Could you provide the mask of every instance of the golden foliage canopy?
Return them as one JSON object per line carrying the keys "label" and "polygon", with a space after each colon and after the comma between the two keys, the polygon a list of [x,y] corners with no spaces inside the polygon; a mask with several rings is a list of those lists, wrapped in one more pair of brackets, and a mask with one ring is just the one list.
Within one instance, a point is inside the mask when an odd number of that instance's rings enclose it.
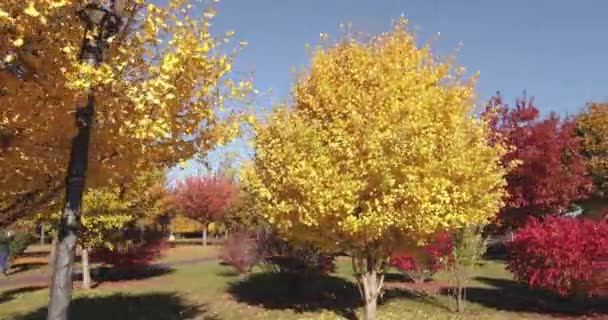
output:
{"label": "golden foliage canopy", "polygon": [[[136,222],[147,223],[154,223],[156,218],[164,213],[161,202],[165,194],[164,189],[164,173],[160,171],[140,173],[133,181],[127,189],[115,186],[91,189],[86,190],[83,197],[82,212],[80,219],[81,225],[79,241],[80,245],[85,248],[97,248],[104,247],[110,249],[114,248],[116,237],[128,227],[133,227]],[[62,213],[58,209],[51,213],[47,212],[38,214],[33,221],[50,224],[52,231],[57,225]]]}
{"label": "golden foliage canopy", "polygon": [[10,199],[33,191],[60,190],[70,151],[70,140],[76,131],[74,116],[75,106],[84,104],[87,93],[92,92],[96,98],[96,110],[91,144],[89,173],[87,179],[88,187],[102,187],[132,179],[135,172],[175,164],[234,136],[238,132],[237,115],[231,112],[226,116],[219,116],[231,100],[245,98],[252,85],[247,81],[234,81],[228,77],[234,56],[240,46],[231,51],[224,48],[233,33],[214,38],[209,29],[216,10],[211,6],[205,6],[203,16],[192,12],[201,9],[199,1],[169,0],[164,8],[145,0],[125,0],[124,26],[119,33],[106,41],[103,62],[97,69],[79,61],[79,51],[84,35],[90,39],[99,29],[86,32],[77,12],[88,1],[72,0],[2,0],[0,6],[0,197],[3,207],[10,206]]}
{"label": "golden foliage canopy", "polygon": [[400,21],[392,31],[365,41],[347,38],[336,45],[315,49],[310,69],[301,76],[294,89],[292,109],[280,108],[273,113],[267,124],[258,126],[255,144],[256,155],[252,164],[244,173],[245,184],[253,194],[258,211],[284,236],[295,241],[311,242],[325,249],[342,249],[357,253],[381,252],[379,258],[407,240],[421,241],[437,231],[485,222],[497,213],[503,203],[506,169],[501,166],[500,159],[506,150],[501,144],[489,144],[490,131],[484,121],[473,116],[474,104],[474,80],[462,81],[461,72],[456,72],[451,60],[441,61],[433,57],[430,46],[418,48],[413,37],[407,30],[405,21]]}

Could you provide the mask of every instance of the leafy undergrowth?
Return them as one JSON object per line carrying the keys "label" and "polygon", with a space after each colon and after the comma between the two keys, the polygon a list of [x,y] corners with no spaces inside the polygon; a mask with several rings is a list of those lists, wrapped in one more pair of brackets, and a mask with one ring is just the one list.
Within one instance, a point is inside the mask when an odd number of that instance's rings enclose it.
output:
{"label": "leafy undergrowth", "polygon": [[[302,280],[276,275],[263,274],[255,268],[253,274],[242,276],[215,261],[173,267],[171,271],[151,277],[129,282],[123,286],[102,286],[87,292],[76,289],[72,319],[108,319],[184,320],[191,319],[222,320],[250,319],[313,320],[358,319],[360,302],[350,269],[350,261],[342,258],[337,260],[337,270],[335,274]],[[387,291],[379,308],[378,320],[437,319],[473,319],[477,320],[538,319],[577,319],[580,315],[580,309],[551,295],[530,290],[512,281],[502,262],[487,261],[481,266],[469,292],[471,303],[469,311],[463,315],[456,315],[450,311],[450,301],[443,293],[427,294],[401,287]],[[0,319],[31,320],[44,318],[48,292],[46,288],[34,286],[7,290],[0,289]],[[440,283],[446,276],[440,272],[435,276]],[[608,310],[599,310],[601,316],[608,317]],[[397,277],[389,277],[391,281],[403,281]]]}

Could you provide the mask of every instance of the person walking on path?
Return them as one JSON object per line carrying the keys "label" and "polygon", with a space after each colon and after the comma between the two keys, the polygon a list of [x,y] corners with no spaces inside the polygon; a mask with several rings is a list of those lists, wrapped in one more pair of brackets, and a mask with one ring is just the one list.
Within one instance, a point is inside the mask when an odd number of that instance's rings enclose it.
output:
{"label": "person walking on path", "polygon": [[8,268],[9,254],[9,237],[0,237],[0,269],[5,276],[9,275],[8,274],[9,266]]}

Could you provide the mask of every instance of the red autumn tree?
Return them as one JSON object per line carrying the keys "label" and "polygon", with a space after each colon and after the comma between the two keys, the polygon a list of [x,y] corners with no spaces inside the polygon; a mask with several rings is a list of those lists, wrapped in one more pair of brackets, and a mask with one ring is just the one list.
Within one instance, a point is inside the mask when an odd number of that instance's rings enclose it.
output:
{"label": "red autumn tree", "polygon": [[494,130],[496,139],[501,139],[514,148],[502,159],[506,166],[516,160],[519,164],[507,175],[509,197],[506,205],[498,217],[499,226],[519,228],[531,217],[541,217],[565,212],[575,201],[586,198],[592,190],[592,185],[581,150],[580,141],[576,134],[574,122],[570,119],[561,120],[554,113],[545,119],[539,119],[539,110],[535,107],[533,99],[529,99],[525,95],[517,100],[514,109],[504,104],[500,95],[493,97],[487,107],[486,113]]}
{"label": "red autumn tree", "polygon": [[227,211],[237,198],[238,194],[238,188],[232,180],[222,176],[212,176],[208,177],[198,176],[189,176],[177,184],[174,193],[174,205],[178,212],[189,218],[200,222],[203,226],[203,245],[206,245],[206,227],[209,222],[221,220]]}

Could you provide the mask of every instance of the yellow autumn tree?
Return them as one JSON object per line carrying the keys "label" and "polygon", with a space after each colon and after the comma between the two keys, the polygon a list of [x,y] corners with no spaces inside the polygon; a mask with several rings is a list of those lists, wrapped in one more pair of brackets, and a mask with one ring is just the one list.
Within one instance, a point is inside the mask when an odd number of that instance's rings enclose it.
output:
{"label": "yellow autumn tree", "polygon": [[[0,144],[0,195],[7,209],[17,199],[42,198],[40,194],[52,191],[61,196],[70,153],[70,141],[78,129],[74,115],[77,106],[86,104],[88,93],[93,91],[96,103],[94,133],[91,137],[87,186],[94,187],[118,183],[133,177],[132,172],[160,165],[170,165],[188,158],[197,151],[204,152],[237,133],[238,127],[233,116],[222,122],[218,116],[230,98],[243,97],[251,86],[247,81],[233,81],[225,77],[230,70],[234,54],[227,52],[221,45],[230,39],[232,31],[220,38],[210,35],[209,27],[215,12],[212,7],[207,8],[199,20],[191,11],[199,9],[186,0],[171,0],[165,9],[144,1],[124,1],[124,23],[119,33],[105,40],[104,60],[96,69],[79,60],[85,27],[77,13],[88,1],[64,0],[40,0],[24,1],[10,0],[0,3]],[[50,202],[47,197],[38,201],[44,204]]]}
{"label": "yellow autumn tree", "polygon": [[172,232],[180,234],[181,233],[191,233],[200,232],[203,228],[203,224],[195,220],[188,218],[180,214],[176,214],[171,220]]}
{"label": "yellow autumn tree", "polygon": [[[144,172],[136,177],[128,189],[123,186],[106,187],[86,190],[83,197],[82,211],[80,221],[81,225],[78,244],[79,244],[83,279],[82,287],[86,289],[90,288],[91,282],[89,259],[89,254],[92,249],[102,248],[114,250],[117,244],[117,235],[121,232],[137,223],[153,224],[158,216],[163,213],[159,207],[164,195],[164,173],[160,171]],[[38,214],[34,221],[49,224],[56,227],[62,212],[55,211],[51,213]],[[51,228],[53,233],[58,231]]]}
{"label": "yellow autumn tree", "polygon": [[120,191],[115,188],[114,190],[108,189],[100,189],[88,190],[83,197],[83,209],[81,221],[82,228],[79,240],[80,247],[82,272],[83,276],[82,287],[88,290],[91,286],[91,279],[89,259],[89,253],[91,249],[102,247],[113,249],[114,243],[110,237],[118,231],[123,230],[138,217],[131,211],[129,211],[129,202],[119,198]]}
{"label": "yellow autumn tree", "polygon": [[604,195],[608,187],[608,103],[589,103],[584,112],[579,115],[576,122],[578,131],[582,141],[582,146],[584,154],[588,160],[589,169],[592,175],[598,191]]}
{"label": "yellow autumn tree", "polygon": [[48,319],[66,319],[71,293],[71,272],[82,193],[85,188],[95,188],[129,183],[139,172],[172,165],[190,157],[196,152],[204,153],[216,145],[234,136],[239,129],[234,114],[219,116],[232,99],[245,97],[252,87],[248,81],[238,81],[228,78],[235,52],[222,46],[233,35],[213,36],[209,30],[215,10],[211,5],[201,9],[200,1],[180,0],[167,0],[165,7],[146,0],[6,0],[0,2],[0,136],[0,221],[7,224],[27,211],[42,206],[57,207],[63,189],[67,191],[59,237],[58,256],[52,284]]}
{"label": "yellow autumn tree", "polygon": [[365,320],[375,319],[377,299],[382,290],[384,269],[392,252],[405,242],[422,242],[439,230],[454,229],[486,222],[498,212],[504,195],[505,171],[499,161],[505,150],[503,146],[489,143],[490,132],[485,122],[474,116],[474,80],[462,80],[461,72],[456,72],[451,60],[442,61],[433,57],[430,46],[418,48],[405,20],[401,20],[392,31],[364,41],[349,37],[332,46],[321,47],[314,51],[310,68],[296,81],[291,109],[281,108],[275,111],[264,125],[256,126],[255,156],[252,165],[244,171],[245,184],[252,193],[257,209],[282,236],[297,243],[310,243],[327,250],[344,250],[352,256],[352,263],[365,305]]}

